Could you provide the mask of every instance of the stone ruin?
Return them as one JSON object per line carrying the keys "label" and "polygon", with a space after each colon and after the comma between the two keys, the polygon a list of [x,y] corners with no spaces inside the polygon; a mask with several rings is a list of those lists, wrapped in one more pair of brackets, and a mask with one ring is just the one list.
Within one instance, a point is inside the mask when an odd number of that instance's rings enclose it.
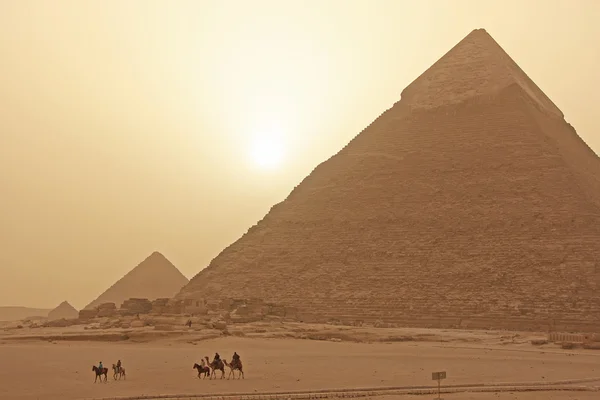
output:
{"label": "stone ruin", "polygon": [[119,310],[119,314],[125,316],[130,315],[145,314],[149,314],[152,310],[153,305],[151,301],[147,299],[137,298],[132,298],[124,301]]}
{"label": "stone ruin", "polygon": [[116,315],[117,313],[117,308],[115,303],[103,303],[98,306],[97,309],[98,310],[97,317],[112,317]]}
{"label": "stone ruin", "polygon": [[[208,320],[218,320],[230,323],[244,323],[265,320],[297,320],[301,316],[295,307],[285,307],[266,302],[258,298],[246,299],[227,299],[215,302],[202,299],[193,299],[180,300],[163,298],[152,301],[141,298],[132,298],[123,302],[119,308],[113,303],[104,303],[92,309],[84,309],[79,312],[79,321],[88,322],[96,318],[114,318],[124,316],[151,315],[184,315],[198,317]],[[308,317],[306,322],[311,322]]]}

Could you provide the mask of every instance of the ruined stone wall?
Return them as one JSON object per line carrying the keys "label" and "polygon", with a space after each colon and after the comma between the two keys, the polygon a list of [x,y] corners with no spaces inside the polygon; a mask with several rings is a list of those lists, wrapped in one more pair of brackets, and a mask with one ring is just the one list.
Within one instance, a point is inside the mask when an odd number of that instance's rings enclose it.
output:
{"label": "ruined stone wall", "polygon": [[130,298],[132,299],[125,300],[118,311],[122,315],[126,315],[147,314],[152,311],[152,304],[149,299],[141,298]]}

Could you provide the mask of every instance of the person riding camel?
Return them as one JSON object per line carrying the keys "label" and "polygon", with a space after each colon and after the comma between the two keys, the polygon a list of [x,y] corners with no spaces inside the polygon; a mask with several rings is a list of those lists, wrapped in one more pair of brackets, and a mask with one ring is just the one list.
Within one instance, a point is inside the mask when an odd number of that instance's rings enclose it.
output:
{"label": "person riding camel", "polygon": [[121,360],[119,359],[116,365],[117,370],[118,374],[121,370]]}
{"label": "person riding camel", "polygon": [[215,353],[215,357],[214,358],[213,363],[219,362],[220,360],[220,355],[217,353]]}
{"label": "person riding camel", "polygon": [[235,363],[239,362],[240,358],[240,356],[236,353],[238,352],[234,352],[233,356],[232,357],[232,362]]}

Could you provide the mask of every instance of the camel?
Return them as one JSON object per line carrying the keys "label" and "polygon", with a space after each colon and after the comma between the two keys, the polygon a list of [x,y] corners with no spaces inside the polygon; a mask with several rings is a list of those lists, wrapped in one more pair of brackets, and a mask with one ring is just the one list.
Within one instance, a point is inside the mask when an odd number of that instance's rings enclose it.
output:
{"label": "camel", "polygon": [[198,371],[198,377],[200,380],[200,377],[203,373],[203,379],[210,375],[211,373],[211,369],[205,365],[205,361],[203,359],[202,361],[202,365],[200,365],[196,363],[194,364],[193,369],[197,369]]}
{"label": "camel", "polygon": [[102,375],[104,375],[104,382],[107,382],[107,378],[108,368],[103,367],[101,371],[97,366],[94,365],[92,368],[92,371],[95,372],[95,378],[94,382],[95,384],[99,376],[102,383]]}
{"label": "camel", "polygon": [[230,364],[225,360],[223,360],[225,365],[230,369],[230,372],[228,378],[228,381],[233,373],[233,377],[235,380],[235,375],[234,371],[238,369],[239,373],[238,379],[243,378],[241,379],[245,379],[244,376],[243,368],[241,360],[235,361],[234,359]]}
{"label": "camel", "polygon": [[122,377],[126,379],[126,373],[124,368],[122,367],[118,367],[114,364],[112,364],[112,368],[114,373],[113,376],[113,377],[116,381],[118,375],[119,381],[121,378]]}
{"label": "camel", "polygon": [[221,379],[224,379],[224,364],[222,360],[220,360],[211,362],[210,363],[207,355],[205,358],[209,366],[212,370],[212,372],[209,378],[210,380],[214,375],[216,380],[216,375],[215,371],[218,370],[222,371]]}

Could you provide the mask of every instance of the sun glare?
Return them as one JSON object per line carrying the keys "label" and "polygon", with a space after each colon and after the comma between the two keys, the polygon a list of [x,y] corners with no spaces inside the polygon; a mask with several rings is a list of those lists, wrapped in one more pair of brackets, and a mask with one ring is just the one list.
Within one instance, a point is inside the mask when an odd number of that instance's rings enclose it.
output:
{"label": "sun glare", "polygon": [[251,156],[254,163],[261,168],[270,169],[276,168],[282,164],[284,160],[284,147],[282,142],[273,136],[263,136],[255,139],[250,150],[251,150]]}

